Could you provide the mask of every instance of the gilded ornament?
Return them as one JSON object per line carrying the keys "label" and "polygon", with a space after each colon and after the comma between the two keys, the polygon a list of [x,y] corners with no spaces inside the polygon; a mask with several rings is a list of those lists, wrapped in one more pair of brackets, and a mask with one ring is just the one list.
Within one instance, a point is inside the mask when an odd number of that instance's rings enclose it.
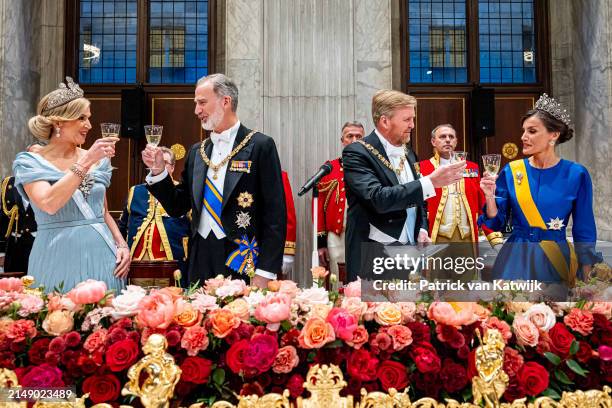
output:
{"label": "gilded ornament", "polygon": [[180,160],[184,158],[186,153],[186,149],[185,148],[182,144],[178,143],[176,143],[170,147],[170,150],[174,153],[175,157],[176,160]]}
{"label": "gilded ornament", "polygon": [[250,193],[245,191],[245,192],[240,193],[237,199],[238,203],[239,206],[243,208],[250,208],[254,201],[253,197]]}
{"label": "gilded ornament", "polygon": [[513,160],[517,155],[519,150],[516,144],[511,142],[508,142],[503,145],[502,149],[502,153],[504,157],[510,160]]}
{"label": "gilded ornament", "polygon": [[217,164],[213,164],[206,154],[205,150],[210,138],[201,143],[200,148],[200,154],[202,159],[208,167],[213,170],[213,179],[217,181],[218,177],[217,172],[226,165],[239,151],[243,149],[257,131],[253,130],[247,135],[239,145],[234,148],[230,154]]}
{"label": "gilded ornament", "polygon": [[361,144],[375,156],[379,161],[393,172],[398,176],[403,172],[405,166],[407,150],[404,145],[404,155],[400,157],[400,162],[398,168],[394,168],[392,164],[387,159],[382,156],[378,150],[368,143],[361,140],[356,141]]}

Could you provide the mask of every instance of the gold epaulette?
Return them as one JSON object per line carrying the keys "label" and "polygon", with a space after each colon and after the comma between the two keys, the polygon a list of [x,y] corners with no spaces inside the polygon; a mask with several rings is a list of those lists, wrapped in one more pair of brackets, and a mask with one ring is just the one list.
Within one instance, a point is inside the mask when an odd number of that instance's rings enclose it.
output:
{"label": "gold epaulette", "polygon": [[6,232],[4,233],[4,237],[7,238],[10,236],[14,225],[18,223],[19,217],[19,213],[17,204],[13,204],[11,208],[8,208],[8,204],[6,200],[6,196],[8,188],[8,184],[11,176],[8,176],[2,180],[1,192],[2,210],[5,215],[9,218],[8,226]]}
{"label": "gold epaulette", "polygon": [[286,241],[285,243],[284,250],[284,254],[287,255],[295,255],[296,245],[297,244],[293,241]]}

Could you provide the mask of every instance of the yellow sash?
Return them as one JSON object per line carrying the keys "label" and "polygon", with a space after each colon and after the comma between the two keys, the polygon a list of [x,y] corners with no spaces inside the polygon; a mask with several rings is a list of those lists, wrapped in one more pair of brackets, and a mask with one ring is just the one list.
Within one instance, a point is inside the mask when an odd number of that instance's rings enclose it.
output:
{"label": "yellow sash", "polygon": [[[512,172],[515,190],[518,203],[530,227],[536,227],[547,231],[547,226],[538,210],[531,194],[526,168],[524,160],[516,160],[509,163]],[[575,286],[576,273],[578,268],[578,264],[573,245],[568,243],[570,251],[570,264],[569,267],[564,256],[557,242],[548,240],[544,240],[540,242],[540,246],[548,259],[557,271],[562,279],[571,287]],[[521,177],[517,177],[520,173]]]}

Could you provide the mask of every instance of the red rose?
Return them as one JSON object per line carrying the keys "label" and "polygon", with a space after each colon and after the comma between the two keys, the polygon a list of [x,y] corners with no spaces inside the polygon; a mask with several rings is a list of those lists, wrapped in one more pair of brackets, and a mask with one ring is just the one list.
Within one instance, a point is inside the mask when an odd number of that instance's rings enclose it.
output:
{"label": "red rose", "polygon": [[568,356],[571,346],[572,342],[575,340],[575,336],[569,332],[569,331],[563,323],[556,323],[553,327],[549,332],[550,342],[551,342],[550,346],[551,352],[563,358]]}
{"label": "red rose", "polygon": [[461,390],[467,385],[468,381],[466,369],[462,365],[458,364],[453,361],[449,359],[445,359],[443,366],[440,372],[440,382],[442,383],[445,390],[450,393],[456,392]]}
{"label": "red rose", "polygon": [[99,367],[94,360],[94,359],[87,355],[83,354],[80,354],[77,359],[77,363],[78,365],[85,374],[93,374],[97,369]]}
{"label": "red rose", "polygon": [[299,347],[299,341],[298,339],[301,332],[297,329],[296,328],[292,328],[284,334],[281,338],[281,347],[284,347],[288,345],[291,345],[297,348]]}
{"label": "red rose", "polygon": [[549,382],[549,373],[544,367],[537,363],[533,362],[528,362],[523,364],[518,373],[517,378],[520,385],[525,394],[532,396],[536,396],[538,395],[548,388]]}
{"label": "red rose", "polygon": [[137,360],[139,352],[138,344],[131,340],[121,340],[108,347],[106,354],[106,362],[110,370],[116,372],[122,371],[128,368]]}
{"label": "red rose", "polygon": [[[38,365],[45,362],[45,355],[48,350],[51,339],[46,337],[45,338],[41,338],[35,341],[28,352],[29,362],[34,365]],[[14,353],[10,353],[11,355]]]}
{"label": "red rose", "polygon": [[418,370],[423,373],[439,372],[441,367],[441,362],[439,357],[436,353],[434,347],[429,343],[420,343],[413,347],[410,353],[411,357],[415,362]]}
{"label": "red rose", "polygon": [[502,397],[507,401],[512,402],[516,399],[524,398],[526,396],[525,392],[519,383],[518,379],[514,377],[510,377],[510,380],[507,388]]}
{"label": "red rose", "polygon": [[377,376],[384,390],[387,391],[391,388],[394,388],[400,392],[408,386],[407,367],[397,361],[386,360],[380,364],[377,370]]}
{"label": "red rose", "polygon": [[212,361],[207,359],[195,356],[196,357],[187,357],[180,366],[182,372],[181,377],[183,380],[198,384],[203,384],[207,383],[212,371]]}
{"label": "red rose", "polygon": [[229,349],[226,354],[226,363],[231,370],[236,374],[240,374],[240,373],[244,368],[244,355],[249,346],[249,341],[245,339],[233,343]]}
{"label": "red rose", "polygon": [[347,370],[349,375],[362,381],[372,381],[376,379],[376,371],[379,360],[371,356],[370,352],[364,349],[359,349],[353,351],[349,357],[347,363]]}
{"label": "red rose", "polygon": [[244,364],[246,367],[255,369],[260,373],[268,371],[272,366],[278,352],[278,344],[277,339],[275,336],[264,334],[254,334],[250,341],[248,343],[249,345],[244,354]]}
{"label": "red rose", "polygon": [[128,333],[124,328],[116,326],[112,328],[108,331],[108,335],[109,343],[114,343],[127,339],[128,335]]}
{"label": "red rose", "polygon": [[119,396],[121,385],[119,381],[115,375],[108,373],[110,374],[98,375],[94,375],[89,377],[83,382],[82,387],[84,393],[90,393],[89,397],[93,403],[102,403],[116,400]]}
{"label": "red rose", "polygon": [[579,341],[579,349],[577,353],[576,352],[576,357],[580,362],[585,363],[589,361],[593,356],[593,351],[591,347],[587,342],[583,341]]}
{"label": "red rose", "polygon": [[22,378],[19,378],[20,385],[24,387],[42,388],[55,387],[62,387],[65,385],[62,378],[62,371],[56,367],[43,362],[41,365],[28,368],[27,372],[25,372]]}
{"label": "red rose", "polygon": [[304,390],[303,386],[304,380],[302,376],[298,374],[293,374],[289,379],[285,387],[290,391],[290,395],[292,398],[296,398],[302,394]]}

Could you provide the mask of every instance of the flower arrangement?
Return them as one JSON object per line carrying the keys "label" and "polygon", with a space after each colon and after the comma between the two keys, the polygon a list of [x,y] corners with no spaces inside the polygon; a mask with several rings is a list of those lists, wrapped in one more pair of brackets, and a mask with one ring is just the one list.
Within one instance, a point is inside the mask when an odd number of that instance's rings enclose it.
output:
{"label": "flower arrangement", "polygon": [[14,369],[22,386],[45,387],[75,385],[79,394],[89,393],[92,403],[107,402],[117,406],[128,401],[120,393],[129,369],[142,355],[141,347],[152,333],[163,334],[182,373],[174,395],[185,404],[198,401],[210,404],[219,399],[235,400],[237,395],[263,394],[288,389],[293,399],[302,394],[305,375],[313,364],[336,364],[341,368],[348,383],[344,393],[358,395],[362,387],[368,391],[410,388],[411,397],[453,398],[463,402],[471,399],[471,379],[476,373],[474,349],[479,345],[479,337],[491,329],[497,329],[505,342],[504,370],[511,380],[503,399],[533,398],[543,395],[559,398],[563,391],[598,388],[612,382],[612,303],[530,303],[362,302],[359,280],[331,293],[320,286],[301,289],[292,281],[273,281],[265,291],[251,288],[242,281],[219,277],[206,281],[204,287],[185,289],[171,287],[147,291],[137,286],[129,286],[118,294],[110,293],[103,282],[87,280],[66,293],[44,293],[27,288],[19,278],[0,279],[0,368]]}

